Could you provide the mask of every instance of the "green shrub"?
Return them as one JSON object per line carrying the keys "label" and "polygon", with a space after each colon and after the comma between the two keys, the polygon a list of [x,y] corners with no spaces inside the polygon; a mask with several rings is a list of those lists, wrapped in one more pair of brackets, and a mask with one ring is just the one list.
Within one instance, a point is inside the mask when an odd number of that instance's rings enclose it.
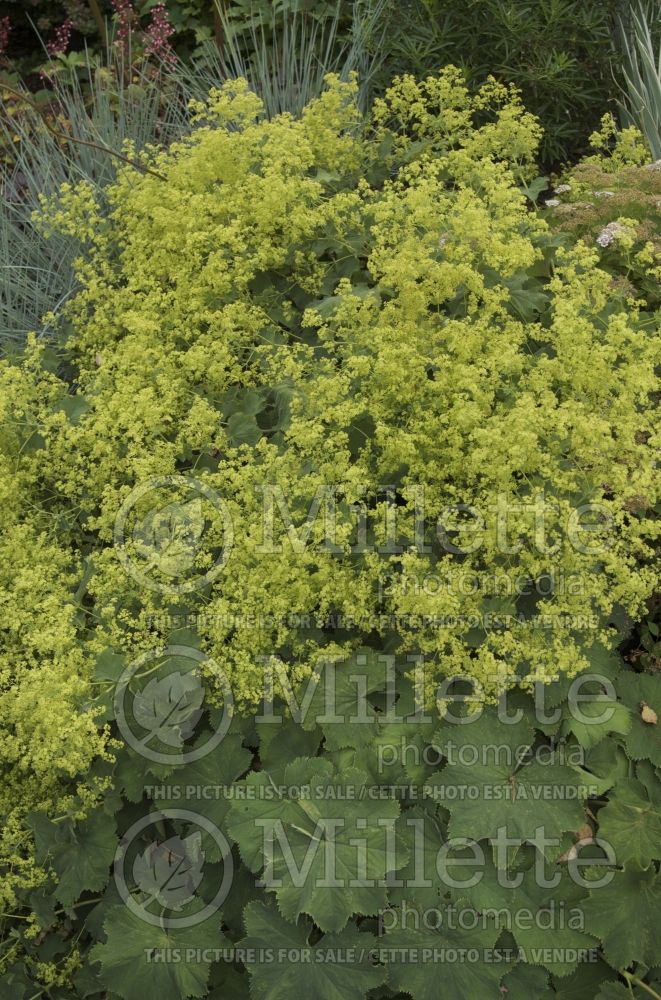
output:
{"label": "green shrub", "polygon": [[615,80],[619,79],[621,58],[614,46],[616,16],[622,7],[620,0],[606,0],[602,3],[586,3],[582,0],[471,0],[459,4],[451,0],[414,0],[393,5],[392,27],[386,34],[384,60],[387,74],[405,71],[419,74],[436,71],[447,62],[462,65],[472,83],[479,84],[490,74],[521,89],[525,106],[539,118],[545,132],[540,149],[541,160],[548,164],[572,161],[585,150],[585,137],[596,125],[608,101],[614,101],[621,95]]}
{"label": "green shrub", "polygon": [[[71,234],[82,246],[60,352],[31,341],[22,360],[2,364],[2,628],[0,638],[4,912],[8,917],[6,990],[89,997],[107,990],[124,998],[246,994],[246,979],[224,964],[199,960],[150,965],[149,948],[222,947],[247,935],[252,946],[323,939],[331,947],[374,946],[371,918],[387,904],[385,832],[392,833],[400,811],[396,794],[378,789],[377,742],[358,725],[266,727],[254,716],[265,693],[280,702],[331,661],[346,713],[356,704],[355,675],[383,714],[384,660],[395,656],[403,706],[434,711],[428,722],[394,723],[378,737],[433,743],[445,700],[436,685],[458,674],[473,688],[469,700],[482,706],[514,688],[530,711],[529,693],[548,683],[562,705],[570,677],[593,667],[616,672],[612,649],[649,597],[654,581],[657,428],[653,395],[658,347],[641,310],[613,285],[593,246],[562,250],[544,221],[529,211],[520,185],[532,177],[540,129],[514,93],[491,79],[472,97],[456,69],[422,81],[401,78],[364,121],[356,103],[357,83],[329,78],[327,90],[300,117],[263,118],[258,100],[240,80],[212,93],[191,135],[160,153],[140,154],[149,173],[125,165],[109,187],[67,186],[43,207],[43,231]],[[346,891],[282,885],[276,910],[253,887],[262,866],[259,794],[202,807],[241,852],[221,936],[217,913],[186,932],[146,923],[122,904],[110,871],[119,838],[177,798],[173,786],[232,785],[252,766],[247,790],[299,784],[327,791],[349,786],[368,812],[345,796],[347,835],[368,830],[370,887]],[[233,692],[236,711],[226,743],[201,763],[176,768],[123,743],[116,699],[127,670],[146,721],[174,696],[178,724],[151,726],[154,753],[199,744],[194,721],[213,727]],[[162,899],[148,888],[154,870],[184,857],[195,872],[200,841],[167,815],[159,828],[167,843],[133,859],[131,900]],[[647,734],[639,703],[659,706],[656,679],[630,674],[616,720],[599,732]],[[481,800],[478,811],[432,807],[433,835],[490,837],[497,818]],[[491,997],[506,970],[495,965],[450,969],[453,996]],[[587,817],[580,797],[543,810],[559,841],[549,860],[569,849]],[[319,807],[296,807],[277,794],[270,816],[284,818],[304,856]],[[616,969],[653,961],[647,936],[612,944],[597,913],[597,930]],[[386,966],[363,961],[334,991],[359,998],[385,982]],[[612,763],[589,773],[557,764],[552,780],[573,787],[592,778],[601,792],[612,786],[618,747]],[[392,988],[429,997],[429,969],[393,966]],[[530,840],[540,811],[515,807],[502,828]],[[270,978],[278,967],[250,965],[256,996],[282,996]],[[302,981],[321,995],[334,996],[324,967]],[[535,727],[525,718],[509,735],[516,745],[532,743]],[[424,780],[434,767],[393,775],[395,782]],[[476,936],[480,949],[496,945],[499,925]],[[559,961],[539,973],[572,974],[577,963]],[[491,708],[478,731],[486,745],[493,741]],[[216,866],[227,855],[203,839],[202,848]],[[437,786],[464,780],[450,769],[434,777]],[[654,872],[622,875],[645,888]],[[195,663],[184,673],[182,646]],[[644,906],[656,905],[656,881]]]}

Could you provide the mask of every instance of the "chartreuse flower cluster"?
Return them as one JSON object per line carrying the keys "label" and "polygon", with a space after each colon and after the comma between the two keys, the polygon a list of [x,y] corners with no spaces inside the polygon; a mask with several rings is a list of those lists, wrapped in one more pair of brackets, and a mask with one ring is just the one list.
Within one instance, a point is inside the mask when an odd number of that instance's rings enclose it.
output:
{"label": "chartreuse flower cluster", "polygon": [[[240,81],[227,84],[198,106],[191,136],[147,158],[148,174],[127,166],[99,201],[87,185],[63,189],[57,204],[43,204],[43,232],[66,227],[86,246],[77,266],[79,288],[67,306],[64,347],[54,354],[33,341],[20,362],[2,364],[2,597],[0,737],[8,770],[1,793],[6,823],[4,910],[42,876],[21,821],[29,811],[73,818],[103,792],[112,748],[94,659],[109,649],[130,659],[169,640],[179,619],[193,622],[201,648],[223,666],[242,714],[257,709],[265,688],[265,663],[277,663],[292,687],[310,677],[321,658],[344,660],[363,647],[424,661],[427,704],[440,680],[458,674],[472,679],[477,698],[490,700],[512,687],[574,675],[615,643],[622,617],[638,615],[652,591],[659,434],[653,410],[658,343],[644,307],[614,288],[594,245],[561,249],[544,221],[529,211],[520,184],[532,176],[540,129],[513,92],[491,80],[473,96],[452,67],[427,81],[398,80],[365,120],[356,105],[357,83],[334,79],[298,120],[285,114],[266,121],[258,99]],[[117,515],[136,488],[167,476],[190,477],[223,500],[233,525],[233,545],[225,566],[201,589],[168,590],[167,572],[154,587],[130,571],[116,537]],[[216,561],[226,525],[199,532],[191,559],[203,575]],[[211,703],[222,697],[208,677]]]}

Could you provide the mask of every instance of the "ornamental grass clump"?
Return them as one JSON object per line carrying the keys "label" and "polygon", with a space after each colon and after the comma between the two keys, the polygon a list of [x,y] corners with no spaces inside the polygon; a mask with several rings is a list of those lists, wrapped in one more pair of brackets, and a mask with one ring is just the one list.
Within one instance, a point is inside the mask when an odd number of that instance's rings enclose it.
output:
{"label": "ornamental grass clump", "polygon": [[[646,308],[613,285],[593,241],[563,249],[542,218],[529,210],[521,185],[532,178],[541,129],[514,92],[491,79],[472,96],[457,69],[423,81],[404,76],[362,117],[356,101],[357,82],[328,77],[326,91],[299,116],[264,117],[259,100],[241,81],[228,83],[195,108],[196,128],[165,151],[138,154],[149,172],[127,165],[102,193],[83,182],[43,205],[43,232],[69,232],[83,247],[57,350],[33,339],[21,360],[2,363],[2,601],[0,717],[5,774],[0,795],[8,824],[3,853],[13,859],[3,909],[44,874],[19,828],[28,810],[75,817],[108,787],[115,745],[112,656],[126,663],[174,640],[183,622],[202,653],[221,664],[239,716],[257,711],[270,675],[275,698],[307,682],[320,660],[347,661],[360,650],[393,653],[412,676],[421,658],[426,670],[417,692],[429,706],[441,681],[458,674],[472,682],[474,699],[492,701],[505,691],[576,674],[600,659],[621,637],[622,624],[639,614],[652,590],[659,435],[653,397],[659,348]],[[211,670],[205,677],[207,706],[221,707],[228,694]],[[155,489],[171,491],[167,509],[155,514],[149,505]]]}

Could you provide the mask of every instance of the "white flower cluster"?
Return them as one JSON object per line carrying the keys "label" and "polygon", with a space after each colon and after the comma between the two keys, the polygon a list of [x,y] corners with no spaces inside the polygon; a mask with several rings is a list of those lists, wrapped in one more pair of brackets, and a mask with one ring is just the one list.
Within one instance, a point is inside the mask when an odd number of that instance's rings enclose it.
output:
{"label": "white flower cluster", "polygon": [[610,223],[604,228],[596,239],[597,244],[605,248],[610,246],[617,238],[619,236],[625,235],[628,231],[626,226],[614,221]]}

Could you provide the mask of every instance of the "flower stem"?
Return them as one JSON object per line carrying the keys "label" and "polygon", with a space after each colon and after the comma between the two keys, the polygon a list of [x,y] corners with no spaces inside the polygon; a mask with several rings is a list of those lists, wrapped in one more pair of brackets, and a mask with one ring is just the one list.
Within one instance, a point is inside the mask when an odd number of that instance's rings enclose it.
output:
{"label": "flower stem", "polygon": [[634,985],[638,986],[647,992],[652,997],[656,1000],[661,1000],[661,995],[658,993],[650,986],[638,977],[626,971],[622,971],[621,975],[626,979],[629,986]]}

